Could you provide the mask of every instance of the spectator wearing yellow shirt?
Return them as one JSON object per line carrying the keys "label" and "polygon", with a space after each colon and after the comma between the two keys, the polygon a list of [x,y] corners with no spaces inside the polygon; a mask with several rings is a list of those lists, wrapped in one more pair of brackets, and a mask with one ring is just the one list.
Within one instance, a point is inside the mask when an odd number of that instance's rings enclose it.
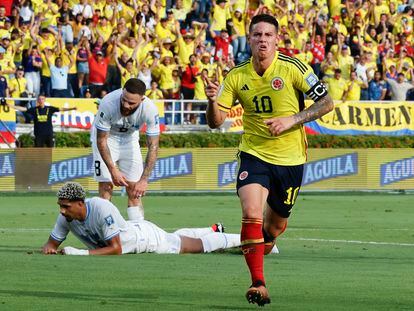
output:
{"label": "spectator wearing yellow shirt", "polygon": [[348,89],[347,84],[347,83],[341,76],[341,70],[339,69],[335,69],[334,76],[335,77],[326,79],[326,81],[328,89],[329,94],[333,100],[337,100],[339,101],[344,99],[344,95],[346,90]]}
{"label": "spectator wearing yellow shirt", "polygon": [[312,62],[313,58],[313,55],[311,51],[312,49],[312,43],[309,41],[307,41],[303,46],[301,52],[295,56],[303,62],[309,65],[310,66]]}
{"label": "spectator wearing yellow shirt", "polygon": [[204,52],[197,63],[197,67],[198,67],[200,71],[204,69],[207,69],[209,78],[213,77],[213,76],[215,73],[217,67],[217,63],[211,63],[211,54],[208,52]]}
{"label": "spectator wearing yellow shirt", "polygon": [[204,34],[209,24],[203,23],[201,25],[201,29],[196,38],[194,36],[191,32],[184,30],[184,33],[182,34],[179,28],[179,23],[176,23],[177,42],[179,63],[182,65],[185,65],[189,63],[189,59],[191,55],[195,53],[195,49],[201,41],[201,38]]}
{"label": "spectator wearing yellow shirt", "polygon": [[204,86],[204,81],[207,81],[208,77],[208,71],[207,69],[203,69],[196,77],[195,87],[194,91],[195,95],[194,94],[194,99],[199,100],[207,100],[207,97],[205,93]]}
{"label": "spectator wearing yellow shirt", "polygon": [[338,47],[337,58],[339,67],[337,68],[341,69],[342,77],[342,78],[346,80],[350,80],[350,76],[352,69],[353,71],[354,63],[354,59],[353,57],[349,55],[349,47],[342,42],[338,42]]}
{"label": "spectator wearing yellow shirt", "polygon": [[136,65],[135,56],[133,59],[129,58],[126,62],[125,66],[122,66],[119,61],[118,56],[117,50],[115,48],[114,55],[115,61],[119,71],[120,71],[121,77],[121,87],[123,87],[126,82],[127,81],[131,78],[137,78],[138,74],[138,70]]}
{"label": "spectator wearing yellow shirt", "polygon": [[173,98],[174,81],[172,79],[172,73],[175,68],[176,70],[176,65],[172,63],[172,59],[170,56],[164,55],[166,56],[162,56],[161,61],[162,62],[158,63],[158,59],[153,60],[158,64],[157,66],[157,70],[160,78],[159,79],[160,88],[164,94],[164,98],[169,99]]}
{"label": "spectator wearing yellow shirt", "polygon": [[247,48],[246,29],[246,22],[247,24],[246,16],[240,8],[236,8],[232,17],[232,33],[231,37],[232,39],[231,43],[233,48],[233,52],[234,58],[236,63],[239,63],[243,61],[248,58]]}
{"label": "spectator wearing yellow shirt", "polygon": [[[27,89],[27,82],[24,76],[24,67],[22,66],[18,66],[16,72],[15,77],[9,81],[9,90],[12,98],[30,97],[28,96],[29,91]],[[24,106],[26,106],[26,103],[24,103]]]}
{"label": "spectator wearing yellow shirt", "polygon": [[164,99],[163,93],[158,87],[158,83],[155,81],[153,81],[152,80],[150,89],[147,89],[145,95],[147,97],[154,101]]}
{"label": "spectator wearing yellow shirt", "polygon": [[[73,42],[66,42],[65,45],[62,39],[58,46],[60,47],[58,52],[60,52],[60,56],[62,57],[63,65],[69,67],[68,76],[68,85],[69,93],[74,97],[79,97],[79,85],[77,73],[77,68],[76,61],[71,61],[71,59],[76,60],[77,58],[77,47],[74,46]],[[71,67],[68,66],[71,64]]]}
{"label": "spectator wearing yellow shirt", "polygon": [[368,84],[358,79],[356,71],[352,71],[350,75],[350,81],[347,82],[347,88],[344,95],[343,94],[344,100],[351,101],[359,101],[361,96],[361,87],[365,88],[364,89],[368,88]]}
{"label": "spectator wearing yellow shirt", "polygon": [[0,75],[4,76],[7,80],[9,74],[13,74],[15,71],[15,66],[14,62],[9,59],[4,57],[6,52],[6,51],[1,45],[0,47]]}
{"label": "spectator wearing yellow shirt", "polygon": [[169,28],[168,25],[167,20],[168,22],[167,18],[161,18],[157,24],[155,28],[155,32],[158,38],[162,40],[168,38],[169,38],[173,41],[175,41],[176,37],[175,36]]}
{"label": "spectator wearing yellow shirt", "polygon": [[95,36],[97,37],[101,36],[104,40],[105,42],[109,40],[111,36],[113,29],[112,25],[108,21],[107,17],[105,16],[100,16],[99,19],[99,21],[97,25],[94,30],[95,32]]}
{"label": "spectator wearing yellow shirt", "polygon": [[339,67],[338,63],[332,52],[328,52],[326,55],[326,58],[322,61],[321,66],[321,70],[323,74],[324,79],[331,78],[333,78],[335,70],[336,69]]}
{"label": "spectator wearing yellow shirt", "polygon": [[227,0],[217,0],[213,6],[212,10],[211,21],[211,30],[215,32],[216,35],[220,35],[221,30],[226,28],[226,21],[231,18],[230,8],[227,4]]}

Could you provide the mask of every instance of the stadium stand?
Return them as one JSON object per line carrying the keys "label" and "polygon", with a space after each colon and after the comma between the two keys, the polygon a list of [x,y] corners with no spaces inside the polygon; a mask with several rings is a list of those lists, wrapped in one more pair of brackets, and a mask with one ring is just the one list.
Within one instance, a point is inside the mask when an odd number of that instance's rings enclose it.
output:
{"label": "stadium stand", "polygon": [[[279,51],[298,58],[312,66],[316,74],[330,86],[338,85],[334,72],[340,68],[340,84],[344,89],[338,98],[346,100],[352,92],[352,99],[369,100],[376,99],[389,100],[396,97],[392,93],[400,83],[413,83],[413,1],[401,0],[338,1],[308,0],[303,1],[277,0],[217,0],[213,1],[199,0],[125,0],[121,1],[105,0],[17,0],[1,2],[6,4],[0,6],[0,59],[1,95],[15,97],[44,94],[48,96],[87,97],[101,97],[108,92],[118,88],[130,77],[139,77],[144,80],[152,97],[167,100],[200,98],[201,83],[199,78],[205,68],[210,79],[222,82],[224,73],[250,56],[247,40],[249,22],[254,15],[264,13],[275,15],[280,23]],[[56,60],[61,60],[61,68],[67,68],[67,92],[54,90],[52,81],[56,84],[56,72],[52,75],[49,64],[54,65]],[[382,86],[387,90],[384,96],[373,96],[370,89],[374,84]],[[24,71],[24,92],[16,82]],[[203,118],[184,117],[190,123],[203,122]],[[185,104],[185,110],[197,109],[198,105]],[[192,53],[196,58],[188,70]],[[407,91],[407,97],[412,98],[413,91]]]}

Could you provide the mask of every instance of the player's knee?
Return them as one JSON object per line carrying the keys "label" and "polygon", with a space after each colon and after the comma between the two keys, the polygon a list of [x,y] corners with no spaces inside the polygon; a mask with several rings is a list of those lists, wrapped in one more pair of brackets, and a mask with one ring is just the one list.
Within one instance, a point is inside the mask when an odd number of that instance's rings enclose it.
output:
{"label": "player's knee", "polygon": [[262,209],[260,206],[253,204],[243,204],[243,208],[242,206],[243,212],[243,217],[246,218],[255,218],[262,219]]}

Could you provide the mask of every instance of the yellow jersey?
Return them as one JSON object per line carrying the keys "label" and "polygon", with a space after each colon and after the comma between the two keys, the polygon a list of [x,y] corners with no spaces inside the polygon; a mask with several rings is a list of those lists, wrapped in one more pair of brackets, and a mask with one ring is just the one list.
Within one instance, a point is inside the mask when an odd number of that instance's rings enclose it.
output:
{"label": "yellow jersey", "polygon": [[270,118],[291,116],[305,109],[304,92],[313,100],[317,100],[327,94],[326,88],[321,83],[310,67],[299,60],[276,52],[272,63],[262,76],[258,75],[253,66],[252,59],[246,61],[232,68],[224,80],[219,89],[217,101],[220,111],[229,112],[233,104],[238,100],[244,109],[243,119],[244,131],[240,145],[239,150],[257,157],[264,161],[272,164],[289,166],[303,164],[306,160],[306,135],[302,125],[297,125],[277,136],[272,136],[264,121]]}

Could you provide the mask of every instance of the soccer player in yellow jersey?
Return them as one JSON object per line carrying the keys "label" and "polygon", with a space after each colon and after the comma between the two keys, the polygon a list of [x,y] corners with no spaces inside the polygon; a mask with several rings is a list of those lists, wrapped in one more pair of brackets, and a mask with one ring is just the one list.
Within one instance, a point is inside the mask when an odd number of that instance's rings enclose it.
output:
{"label": "soccer player in yellow jersey", "polygon": [[[249,303],[256,303],[261,306],[270,303],[269,293],[266,287],[263,272],[263,255],[271,250],[275,240],[286,228],[289,215],[294,204],[301,184],[304,164],[306,160],[306,138],[303,123],[317,119],[333,109],[333,103],[325,88],[309,66],[296,59],[277,52],[278,22],[273,16],[261,14],[253,17],[249,27],[249,44],[252,50],[252,58],[236,66],[229,72],[221,85],[206,80],[205,92],[209,100],[206,113],[208,125],[213,129],[222,125],[233,104],[238,100],[244,108],[243,122],[244,130],[239,148],[239,171],[237,177],[237,190],[242,209],[242,218],[241,241],[243,253],[251,275],[252,284],[245,295]],[[305,109],[304,102],[304,93],[316,103]]]}

